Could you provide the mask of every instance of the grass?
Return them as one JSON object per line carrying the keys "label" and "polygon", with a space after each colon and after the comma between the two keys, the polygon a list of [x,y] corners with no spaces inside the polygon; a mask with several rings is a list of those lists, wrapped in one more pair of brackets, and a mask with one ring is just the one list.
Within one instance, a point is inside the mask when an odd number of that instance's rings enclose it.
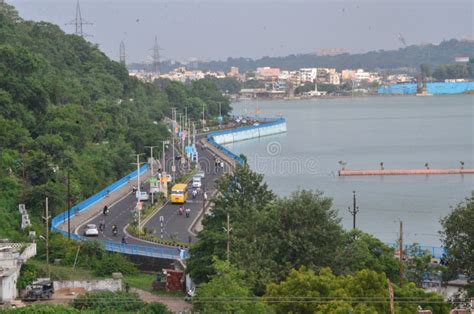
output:
{"label": "grass", "polygon": [[[73,271],[72,266],[64,266],[60,265],[50,264],[49,268],[51,275],[51,280],[81,280],[102,279],[93,275],[93,271],[82,268],[75,268]],[[30,259],[27,264],[32,264],[38,268],[41,275],[47,276],[48,272],[48,267],[44,261],[34,259]]]}

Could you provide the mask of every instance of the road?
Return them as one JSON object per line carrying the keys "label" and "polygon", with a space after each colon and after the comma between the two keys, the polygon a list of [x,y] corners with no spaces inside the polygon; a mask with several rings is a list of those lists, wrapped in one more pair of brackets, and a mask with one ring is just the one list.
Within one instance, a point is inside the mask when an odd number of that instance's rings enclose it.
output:
{"label": "road", "polygon": [[[86,223],[93,223],[97,225],[104,219],[106,227],[104,232],[99,235],[99,240],[108,240],[116,242],[121,242],[123,236],[126,236],[127,243],[156,247],[160,247],[161,245],[140,240],[132,237],[126,233],[126,227],[133,219],[133,213],[136,203],[136,199],[129,185],[117,192],[118,193],[110,203],[104,202],[95,205],[90,211],[97,213],[94,217],[83,222],[74,229],[77,234],[83,234],[83,228]],[[190,230],[193,224],[200,214],[203,207],[203,192],[193,200],[191,184],[189,190],[189,197],[183,208],[191,208],[190,218],[186,218],[185,215],[177,215],[180,205],[166,203],[143,227],[153,231],[157,236],[161,237],[160,216],[164,216],[163,239],[171,239],[174,235],[177,240],[185,243],[195,241],[194,235]],[[214,188],[214,182],[223,172],[228,170],[226,164],[224,169],[214,167],[214,154],[208,150],[199,149],[199,161],[200,167],[205,173],[205,177],[202,181],[203,185],[201,190],[207,192],[209,198]],[[165,155],[167,170],[170,170],[172,162],[171,152],[167,152]],[[102,207],[107,203],[110,211],[106,217],[102,213]],[[116,224],[118,228],[118,233],[115,237],[112,232],[112,225]],[[149,186],[145,183],[144,190],[149,191]]]}

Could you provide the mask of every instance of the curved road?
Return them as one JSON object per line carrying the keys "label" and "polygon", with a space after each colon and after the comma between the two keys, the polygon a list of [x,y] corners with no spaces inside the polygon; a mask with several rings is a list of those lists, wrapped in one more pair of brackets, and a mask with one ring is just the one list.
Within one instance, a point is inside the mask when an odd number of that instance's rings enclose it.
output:
{"label": "curved road", "polygon": [[[84,225],[88,223],[93,223],[99,226],[100,221],[104,220],[106,225],[105,231],[98,236],[99,240],[108,240],[120,243],[124,235],[126,235],[127,243],[156,247],[165,247],[161,245],[137,239],[130,236],[125,233],[125,228],[133,219],[134,210],[136,203],[136,199],[131,190],[131,185],[137,185],[135,180],[110,196],[110,200],[105,200],[93,205],[93,208],[87,210],[93,213],[97,213],[93,217],[85,220],[74,228],[75,233],[82,235]],[[189,182],[189,197],[183,208],[191,208],[191,213],[189,218],[177,214],[179,205],[168,202],[145,224],[144,228],[153,230],[158,237],[161,235],[160,216],[164,217],[163,239],[170,239],[173,235],[178,241],[185,242],[194,242],[195,236],[190,230],[193,224],[197,219],[203,209],[203,192],[193,200],[191,192],[193,190]],[[218,176],[228,169],[227,163],[224,169],[214,167],[214,154],[206,149],[198,148],[199,154],[199,163],[201,168],[205,173],[205,177],[202,181],[203,185],[201,191],[206,190],[209,198],[214,188],[214,182]],[[165,155],[167,169],[171,169],[172,159],[171,153],[167,152]],[[102,208],[106,203],[110,211],[106,217],[102,213]],[[112,228],[114,224],[118,226],[118,235],[113,237]],[[148,179],[150,175],[150,170],[140,177]],[[146,183],[144,191],[149,191],[149,187]]]}

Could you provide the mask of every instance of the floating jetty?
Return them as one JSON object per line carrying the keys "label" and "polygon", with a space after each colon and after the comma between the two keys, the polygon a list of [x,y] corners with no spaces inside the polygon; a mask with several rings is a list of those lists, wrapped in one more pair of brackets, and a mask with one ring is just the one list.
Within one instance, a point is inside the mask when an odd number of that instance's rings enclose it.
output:
{"label": "floating jetty", "polygon": [[465,169],[460,168],[456,169],[396,169],[388,170],[384,169],[372,170],[338,170],[339,176],[369,176],[398,175],[435,175],[458,174],[474,174],[474,169]]}

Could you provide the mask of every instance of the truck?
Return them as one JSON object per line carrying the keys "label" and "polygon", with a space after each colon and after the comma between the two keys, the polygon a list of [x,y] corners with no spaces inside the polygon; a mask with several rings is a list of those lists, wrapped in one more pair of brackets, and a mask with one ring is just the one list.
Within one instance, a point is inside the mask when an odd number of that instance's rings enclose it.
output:
{"label": "truck", "polygon": [[31,284],[26,287],[24,295],[22,299],[26,301],[50,299],[54,293],[54,289],[52,281],[48,278],[39,278]]}

